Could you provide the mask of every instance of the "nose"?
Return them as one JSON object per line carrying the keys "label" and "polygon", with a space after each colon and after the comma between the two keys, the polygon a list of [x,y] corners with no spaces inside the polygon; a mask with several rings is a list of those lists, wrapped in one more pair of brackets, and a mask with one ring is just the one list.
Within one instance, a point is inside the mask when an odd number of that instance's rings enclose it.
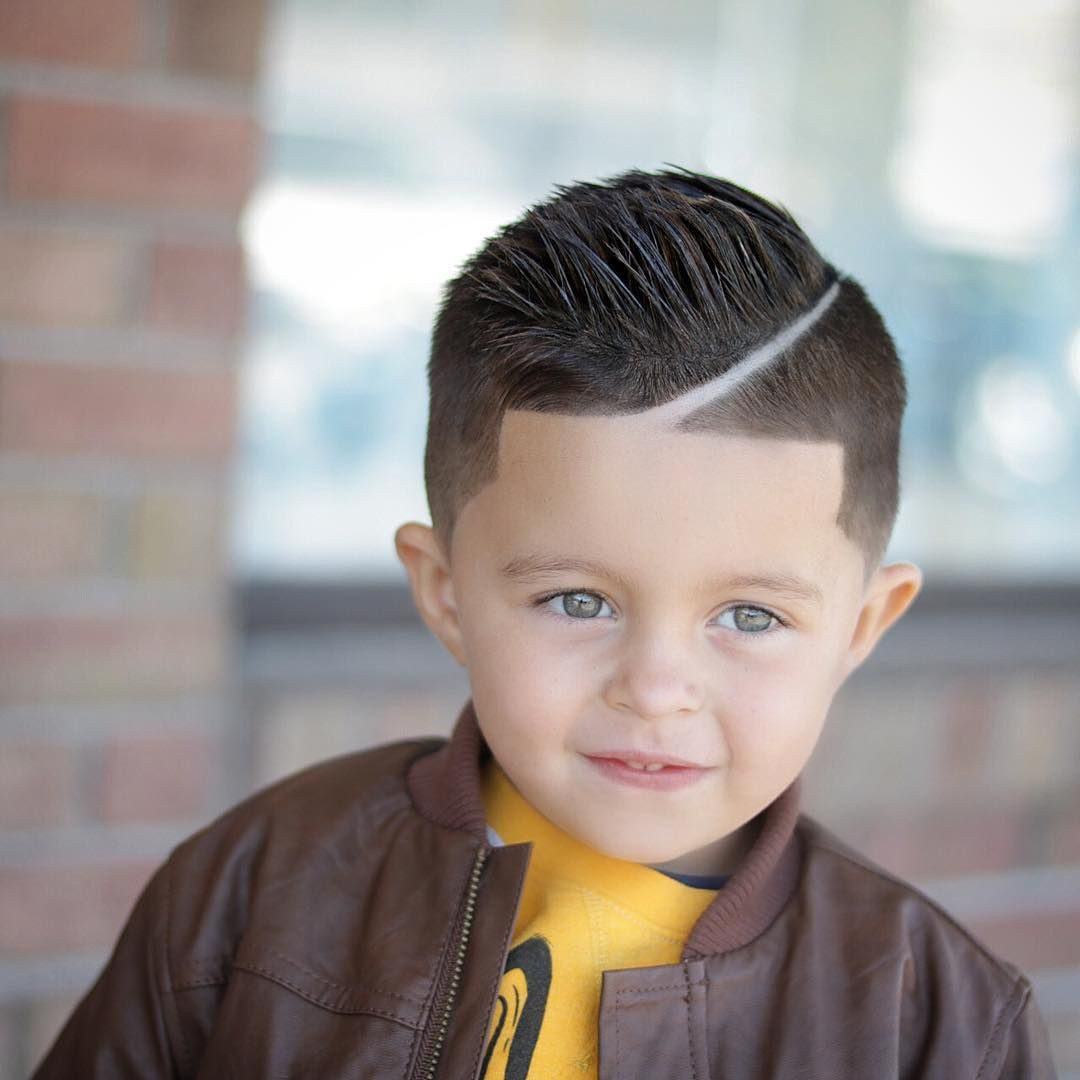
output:
{"label": "nose", "polygon": [[691,645],[669,634],[653,633],[649,635],[639,634],[625,642],[614,671],[604,686],[603,698],[608,707],[633,714],[648,720],[658,720],[668,716],[695,713],[704,706],[703,678]]}

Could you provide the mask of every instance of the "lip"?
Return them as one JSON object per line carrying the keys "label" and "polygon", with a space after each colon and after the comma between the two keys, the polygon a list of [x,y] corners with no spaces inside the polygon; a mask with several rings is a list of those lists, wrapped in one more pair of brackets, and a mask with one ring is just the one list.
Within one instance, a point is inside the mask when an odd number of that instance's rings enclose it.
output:
{"label": "lip", "polygon": [[695,763],[670,755],[646,751],[639,751],[632,749],[613,749],[591,752],[584,755],[591,758],[607,759],[625,762],[630,761],[639,762],[643,764],[652,764],[657,763],[667,766],[686,768],[705,768]]}
{"label": "lip", "polygon": [[631,768],[618,758],[599,755],[583,755],[588,762],[602,775],[608,779],[625,785],[649,790],[670,791],[688,787],[700,780],[709,770],[703,767],[681,764],[671,764],[656,755],[644,755],[640,758],[635,757],[630,759],[645,762],[659,760],[666,767],[650,772]]}

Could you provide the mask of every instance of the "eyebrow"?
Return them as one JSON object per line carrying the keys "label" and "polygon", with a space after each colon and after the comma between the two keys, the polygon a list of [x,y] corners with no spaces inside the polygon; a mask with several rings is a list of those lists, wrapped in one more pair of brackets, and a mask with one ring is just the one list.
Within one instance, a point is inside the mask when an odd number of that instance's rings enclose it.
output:
{"label": "eyebrow", "polygon": [[[523,582],[547,576],[570,573],[576,573],[605,578],[628,590],[631,584],[624,576],[600,564],[590,560],[534,553],[513,558],[500,568],[500,574],[511,581]],[[707,583],[705,587],[709,590],[723,588],[762,588],[774,593],[822,605],[824,599],[820,587],[795,575],[784,572],[761,574],[733,574]]]}

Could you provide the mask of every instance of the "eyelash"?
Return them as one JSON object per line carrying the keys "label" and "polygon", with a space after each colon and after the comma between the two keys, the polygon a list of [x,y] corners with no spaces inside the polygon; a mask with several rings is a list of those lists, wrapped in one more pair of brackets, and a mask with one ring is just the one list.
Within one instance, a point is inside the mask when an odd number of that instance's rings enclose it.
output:
{"label": "eyelash", "polygon": [[[613,604],[602,594],[590,589],[571,589],[553,592],[535,599],[534,606],[558,619],[580,622],[593,621],[589,619],[574,619],[570,616],[545,609],[545,605],[555,598],[571,595],[584,595],[595,597],[613,608]],[[759,604],[731,604],[719,613],[721,615],[733,610],[741,609],[764,613],[774,619],[776,623],[765,630],[755,631],[736,631],[746,637],[763,637],[774,632],[780,627],[788,627],[788,622],[771,610]]]}

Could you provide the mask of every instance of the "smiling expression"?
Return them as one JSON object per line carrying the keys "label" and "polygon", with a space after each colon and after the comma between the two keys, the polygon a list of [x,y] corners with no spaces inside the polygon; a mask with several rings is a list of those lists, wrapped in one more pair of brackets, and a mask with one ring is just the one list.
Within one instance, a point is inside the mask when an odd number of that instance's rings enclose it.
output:
{"label": "smiling expression", "polygon": [[[510,411],[501,426],[497,477],[465,504],[455,524],[449,562],[462,661],[468,670],[476,714],[485,739],[512,783],[549,820],[607,855],[693,873],[729,870],[746,841],[738,832],[798,776],[817,741],[833,696],[853,665],[848,652],[864,595],[862,554],[835,524],[842,493],[842,449],[836,444],[668,431],[644,416],[586,417]],[[696,770],[635,771],[599,757],[647,758],[651,753],[691,764]]]}

